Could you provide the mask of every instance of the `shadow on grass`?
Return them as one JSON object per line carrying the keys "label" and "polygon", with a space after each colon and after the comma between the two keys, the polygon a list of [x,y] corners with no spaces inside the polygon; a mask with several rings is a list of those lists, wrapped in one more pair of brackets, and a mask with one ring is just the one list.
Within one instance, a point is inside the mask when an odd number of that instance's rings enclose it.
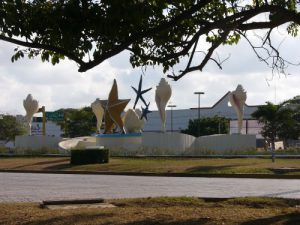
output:
{"label": "shadow on grass", "polygon": [[92,222],[97,220],[102,217],[106,217],[107,218],[112,217],[115,215],[112,213],[99,213],[95,214],[88,214],[90,215],[82,214],[68,215],[53,217],[46,219],[38,219],[34,221],[29,221],[21,224],[26,225],[54,225],[60,224],[60,225],[79,224],[89,224]]}
{"label": "shadow on grass", "polygon": [[243,225],[255,225],[259,224],[270,225],[276,223],[276,224],[293,225],[300,224],[300,213],[296,213],[296,212],[294,213],[287,213],[289,214],[280,215],[272,217],[257,219],[256,219],[242,223],[240,224]]}
{"label": "shadow on grass", "polygon": [[300,168],[269,168],[270,171],[275,174],[288,174],[294,172],[300,172]]}
{"label": "shadow on grass", "polygon": [[[109,225],[113,224],[112,221],[103,221],[107,219],[108,218],[113,218],[115,215],[112,213],[96,213],[98,214],[93,214],[85,215],[87,214],[82,214],[59,216],[46,219],[39,219],[22,223],[24,225],[58,225],[81,224],[98,224],[97,222],[98,220],[102,218],[102,220],[101,224],[105,225]],[[121,223],[119,224],[128,225],[188,225],[203,225],[210,221],[210,219],[208,218],[189,219],[177,221],[166,221],[166,219],[160,219],[148,218],[146,219],[125,223]],[[122,218],[120,218],[121,222]]]}
{"label": "shadow on grass", "polygon": [[67,162],[67,163],[55,165],[49,166],[42,169],[45,170],[51,170],[49,171],[54,170],[60,170],[69,169],[75,166],[75,165],[70,164],[70,162]]}
{"label": "shadow on grass", "polygon": [[216,172],[224,170],[224,171],[229,170],[235,167],[240,166],[242,165],[223,165],[221,166],[202,166],[192,167],[185,170],[184,172],[189,173],[207,173]]}
{"label": "shadow on grass", "polygon": [[[156,219],[148,219],[142,220],[126,223],[123,225],[203,225],[210,221],[210,219],[206,218],[200,218],[198,219],[190,219],[178,221],[168,221]],[[107,225],[111,223],[106,223]]]}
{"label": "shadow on grass", "polygon": [[15,167],[12,169],[20,169],[25,167],[34,166],[38,166],[50,164],[60,163],[63,162],[68,161],[70,160],[63,158],[65,159],[60,159],[51,161],[47,160],[40,162],[27,164]]}

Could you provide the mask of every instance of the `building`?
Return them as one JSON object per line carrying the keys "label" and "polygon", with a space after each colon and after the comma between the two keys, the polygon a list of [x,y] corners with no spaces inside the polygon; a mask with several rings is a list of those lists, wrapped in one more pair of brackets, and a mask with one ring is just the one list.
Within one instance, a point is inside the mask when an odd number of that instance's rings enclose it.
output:
{"label": "building", "polygon": [[[229,103],[229,92],[228,92],[211,107],[200,107],[200,117],[208,117],[219,116],[227,118],[231,121],[230,127],[231,133],[235,133],[233,129],[237,129],[236,121],[237,119],[236,113],[232,106]],[[171,132],[171,124],[174,131],[178,132],[187,128],[190,119],[198,119],[198,112],[199,108],[181,109],[177,110],[175,109],[171,109],[167,107],[166,114],[167,121],[166,122],[166,130]],[[261,126],[257,122],[257,121],[252,119],[251,114],[257,110],[258,105],[252,106],[246,104],[244,107],[244,128],[242,133],[247,133],[258,134]],[[161,130],[161,122],[158,110],[153,112],[148,114],[148,121],[145,126],[144,129],[145,132],[156,132]]]}

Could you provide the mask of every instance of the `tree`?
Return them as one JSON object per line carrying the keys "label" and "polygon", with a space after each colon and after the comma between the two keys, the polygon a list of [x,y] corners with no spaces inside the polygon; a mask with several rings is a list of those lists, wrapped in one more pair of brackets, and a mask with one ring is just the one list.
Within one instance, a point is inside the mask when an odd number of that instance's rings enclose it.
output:
{"label": "tree", "polygon": [[284,113],[280,113],[282,114],[281,117],[283,118],[279,118],[282,122],[278,131],[278,135],[279,139],[283,140],[285,148],[288,147],[288,141],[289,139],[296,140],[299,138],[300,134],[300,101],[299,96],[297,96],[292,99],[286,101],[281,104],[284,109]]}
{"label": "tree", "polygon": [[209,117],[191,120],[189,120],[188,128],[187,129],[182,131],[182,133],[189,134],[197,137],[200,136],[216,134],[222,133],[220,134],[228,133],[229,129],[229,120],[224,117],[215,116],[213,117]]}
{"label": "tree", "polygon": [[61,123],[59,123],[64,131],[64,137],[72,137],[89,136],[94,133],[96,133],[96,118],[93,112],[92,111],[91,107],[85,107],[81,109],[65,109],[64,111],[65,117],[65,121]]}
{"label": "tree", "polygon": [[26,132],[25,128],[18,122],[17,123],[16,117],[9,115],[2,115],[0,119],[0,140],[4,140],[7,142],[15,139],[15,136],[25,134]]}
{"label": "tree", "polygon": [[289,100],[277,105],[273,104],[274,103],[269,102],[265,105],[258,106],[258,109],[251,115],[256,119],[263,124],[261,134],[267,141],[271,143],[272,149],[275,149],[275,140],[278,138],[282,140],[286,143],[287,139],[298,139],[300,132],[299,122],[300,124],[299,115],[299,108],[290,107],[292,102],[293,101]]}
{"label": "tree", "polygon": [[[0,39],[18,45],[12,58],[12,62],[27,55],[30,59],[39,55],[43,61],[49,61],[53,64],[57,64],[66,57],[77,63],[79,72],[84,72],[100,64],[107,59],[126,50],[131,52],[130,61],[133,66],[162,65],[168,76],[176,81],[191,71],[202,71],[209,61],[214,62],[221,70],[224,59],[219,59],[216,50],[222,45],[230,45],[237,44],[241,38],[245,38],[253,49],[259,59],[278,72],[284,72],[288,63],[272,43],[272,33],[274,29],[287,23],[287,33],[292,36],[297,36],[298,28],[300,22],[299,1],[293,0],[255,0],[251,1],[243,0],[173,0],[128,0],[124,1],[114,0],[1,0],[0,4]],[[265,36],[261,37],[261,44],[255,46],[249,37],[248,32],[254,30],[265,30]],[[173,66],[184,59],[188,59],[186,67],[177,72],[173,72]],[[205,40],[209,47],[198,52],[201,40]],[[258,17],[263,19],[257,21]]]}

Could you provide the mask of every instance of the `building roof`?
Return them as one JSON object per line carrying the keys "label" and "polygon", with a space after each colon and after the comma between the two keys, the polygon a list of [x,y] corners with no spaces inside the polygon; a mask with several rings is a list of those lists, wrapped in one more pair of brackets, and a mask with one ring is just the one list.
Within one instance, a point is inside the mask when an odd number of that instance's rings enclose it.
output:
{"label": "building roof", "polygon": [[[230,91],[228,91],[225,95],[218,100],[213,106],[209,107],[199,107],[202,109],[210,109],[214,108],[219,104],[226,98],[227,98],[230,93]],[[250,107],[257,107],[261,105],[249,105],[245,103],[245,106]],[[192,109],[190,110],[198,109],[198,107],[193,107],[189,109]]]}

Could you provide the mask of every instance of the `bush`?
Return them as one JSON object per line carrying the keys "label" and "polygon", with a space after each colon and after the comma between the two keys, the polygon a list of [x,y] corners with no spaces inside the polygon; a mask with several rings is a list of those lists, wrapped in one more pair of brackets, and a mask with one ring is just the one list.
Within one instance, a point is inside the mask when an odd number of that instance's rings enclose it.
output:
{"label": "bush", "polygon": [[109,149],[77,149],[75,150],[71,150],[71,164],[79,165],[86,164],[104,163],[108,163],[109,161]]}

